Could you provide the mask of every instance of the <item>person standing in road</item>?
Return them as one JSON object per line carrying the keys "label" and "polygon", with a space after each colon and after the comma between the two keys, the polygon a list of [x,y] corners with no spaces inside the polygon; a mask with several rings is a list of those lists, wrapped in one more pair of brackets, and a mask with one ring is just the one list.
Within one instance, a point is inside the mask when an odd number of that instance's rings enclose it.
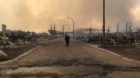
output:
{"label": "person standing in road", "polygon": [[66,47],[68,47],[69,46],[70,38],[67,33],[65,37]]}

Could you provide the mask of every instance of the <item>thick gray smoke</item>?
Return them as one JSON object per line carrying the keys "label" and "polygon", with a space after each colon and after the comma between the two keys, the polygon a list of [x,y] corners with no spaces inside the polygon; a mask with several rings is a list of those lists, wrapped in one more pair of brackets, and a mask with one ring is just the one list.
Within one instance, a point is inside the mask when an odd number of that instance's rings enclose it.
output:
{"label": "thick gray smoke", "polygon": [[[71,30],[72,26],[71,28],[72,23],[71,20],[66,19],[66,17],[72,17],[75,21],[76,28],[87,27],[89,27],[92,23],[93,27],[96,27],[101,28],[102,26],[102,5],[103,0],[1,0],[0,3],[2,7],[0,7],[1,11],[0,12],[1,19],[0,17],[0,22],[4,23],[9,25],[9,28],[14,29],[18,29],[29,30],[39,32],[47,32],[47,31],[50,27],[52,24],[56,24],[57,28],[57,29],[61,30],[62,29],[62,25],[65,25],[66,31]],[[112,29],[112,31],[115,31],[117,23],[119,23],[122,28],[124,28],[126,22],[130,22],[134,23],[134,18],[131,13],[130,10],[134,8],[138,1],[139,0],[106,0],[106,26],[108,26],[109,25]],[[6,4],[8,3],[7,7],[3,5]]]}

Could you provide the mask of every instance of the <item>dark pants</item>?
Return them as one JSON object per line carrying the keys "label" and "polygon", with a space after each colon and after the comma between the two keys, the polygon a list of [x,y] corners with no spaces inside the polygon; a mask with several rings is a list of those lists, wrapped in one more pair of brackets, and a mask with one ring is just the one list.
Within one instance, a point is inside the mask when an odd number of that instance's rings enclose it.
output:
{"label": "dark pants", "polygon": [[66,41],[66,47],[70,46],[69,45],[69,41]]}

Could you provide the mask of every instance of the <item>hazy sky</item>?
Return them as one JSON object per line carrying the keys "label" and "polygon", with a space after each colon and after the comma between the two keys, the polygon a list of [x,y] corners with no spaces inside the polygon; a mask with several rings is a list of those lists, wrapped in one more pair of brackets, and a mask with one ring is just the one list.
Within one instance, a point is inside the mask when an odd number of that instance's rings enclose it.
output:
{"label": "hazy sky", "polygon": [[[102,27],[102,0],[0,0],[0,24],[6,24],[8,29],[19,30],[17,29],[28,30],[38,32],[47,32],[50,27],[52,23],[52,25],[56,24],[58,30],[61,30],[63,25],[65,25],[65,27],[66,31],[71,30],[72,26],[72,21],[65,18],[67,17],[71,17],[75,20],[75,24],[76,28],[86,27],[90,27],[91,23],[93,26],[93,27],[100,28]],[[123,27],[124,29],[126,21],[127,22],[132,22],[135,27],[139,25],[140,27],[140,14],[139,16],[140,10],[140,0],[106,0],[106,26],[110,25],[109,26],[113,29],[111,30],[114,31],[116,30],[116,24],[119,23],[122,29]]]}

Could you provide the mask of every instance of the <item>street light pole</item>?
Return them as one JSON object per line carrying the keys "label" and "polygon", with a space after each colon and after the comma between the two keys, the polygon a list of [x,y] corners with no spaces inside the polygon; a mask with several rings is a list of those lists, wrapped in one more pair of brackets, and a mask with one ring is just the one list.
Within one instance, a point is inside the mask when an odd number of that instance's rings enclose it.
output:
{"label": "street light pole", "polygon": [[103,44],[105,40],[105,0],[103,0]]}
{"label": "street light pole", "polygon": [[75,34],[74,28],[75,24],[73,18],[69,17],[66,18],[72,20],[73,24],[73,40],[75,36]]}

